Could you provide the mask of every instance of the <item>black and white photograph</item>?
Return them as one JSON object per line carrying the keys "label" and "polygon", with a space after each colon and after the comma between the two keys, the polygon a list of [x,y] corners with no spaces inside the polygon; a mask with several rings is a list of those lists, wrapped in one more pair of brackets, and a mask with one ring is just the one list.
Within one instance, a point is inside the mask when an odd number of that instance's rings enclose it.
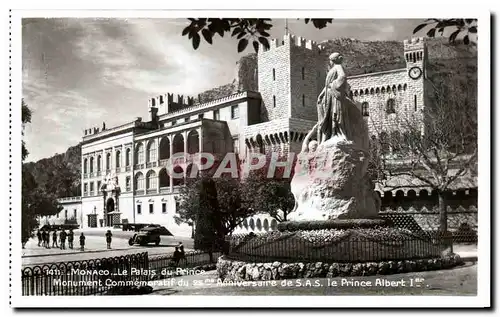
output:
{"label": "black and white photograph", "polygon": [[195,306],[242,307],[295,307],[312,305],[305,298],[320,302],[317,306],[405,307],[397,298],[429,297],[429,307],[450,304],[486,307],[488,300],[490,283],[489,154],[481,151],[490,144],[489,79],[489,50],[490,32],[488,11],[452,16],[377,15],[360,12],[240,11],[225,12],[183,11],[61,11],[12,10],[13,90],[10,109],[16,129],[11,144],[14,175],[12,182],[12,300],[14,306],[145,307]]}

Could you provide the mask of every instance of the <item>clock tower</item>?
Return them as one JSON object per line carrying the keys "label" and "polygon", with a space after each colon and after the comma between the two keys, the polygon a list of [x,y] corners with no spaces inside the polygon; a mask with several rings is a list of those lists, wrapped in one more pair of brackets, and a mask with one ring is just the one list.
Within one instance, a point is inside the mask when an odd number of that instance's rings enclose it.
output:
{"label": "clock tower", "polygon": [[407,105],[407,112],[418,115],[424,109],[425,103],[425,81],[426,75],[427,53],[427,47],[423,37],[419,37],[404,41],[404,54],[406,62],[407,76],[407,80],[409,93],[407,97],[409,100],[406,101]]}

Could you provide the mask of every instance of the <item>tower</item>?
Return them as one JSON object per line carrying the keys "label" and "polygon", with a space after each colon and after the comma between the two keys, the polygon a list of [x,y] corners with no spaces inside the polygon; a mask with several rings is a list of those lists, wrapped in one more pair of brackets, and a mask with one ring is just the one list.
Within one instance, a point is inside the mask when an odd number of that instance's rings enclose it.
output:
{"label": "tower", "polygon": [[425,103],[425,84],[427,60],[427,47],[424,38],[420,37],[404,41],[404,53],[406,64],[408,79],[408,94],[411,99],[408,103],[408,113],[419,112],[424,109]]}
{"label": "tower", "polygon": [[283,118],[299,118],[309,120],[317,120],[316,100],[324,84],[327,68],[327,60],[316,42],[287,34],[281,40],[275,39],[270,40],[270,47],[266,50],[262,44],[258,54],[258,85],[263,101],[263,121],[273,120]]}

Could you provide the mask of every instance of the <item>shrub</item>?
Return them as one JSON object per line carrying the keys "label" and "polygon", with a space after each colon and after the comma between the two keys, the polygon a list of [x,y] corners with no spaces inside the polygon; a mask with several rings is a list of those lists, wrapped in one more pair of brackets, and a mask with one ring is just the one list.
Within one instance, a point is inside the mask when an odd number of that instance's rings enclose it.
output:
{"label": "shrub", "polygon": [[386,227],[390,226],[391,222],[385,219],[336,219],[334,220],[303,221],[292,221],[279,223],[277,229],[282,232],[286,231],[313,230],[336,229],[344,229],[363,228]]}

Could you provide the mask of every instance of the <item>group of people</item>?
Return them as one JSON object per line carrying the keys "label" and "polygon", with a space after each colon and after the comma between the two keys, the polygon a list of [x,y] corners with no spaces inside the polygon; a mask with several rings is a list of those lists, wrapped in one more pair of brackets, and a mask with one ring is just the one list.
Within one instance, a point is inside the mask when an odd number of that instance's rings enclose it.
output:
{"label": "group of people", "polygon": [[175,250],[173,256],[173,261],[174,261],[177,266],[180,260],[185,258],[185,253],[183,244],[180,241],[179,243],[175,248]]}
{"label": "group of people", "polygon": [[[74,233],[71,228],[68,233],[64,229],[59,232],[55,229],[51,234],[49,230],[41,230],[43,231],[38,230],[37,232],[38,246],[43,247],[49,249],[51,248],[50,243],[50,239],[52,235],[52,248],[59,248],[62,250],[66,249],[66,241],[67,239],[69,249],[73,249]],[[85,242],[85,236],[83,232],[82,232],[79,238],[80,242],[80,250],[84,252]]]}

